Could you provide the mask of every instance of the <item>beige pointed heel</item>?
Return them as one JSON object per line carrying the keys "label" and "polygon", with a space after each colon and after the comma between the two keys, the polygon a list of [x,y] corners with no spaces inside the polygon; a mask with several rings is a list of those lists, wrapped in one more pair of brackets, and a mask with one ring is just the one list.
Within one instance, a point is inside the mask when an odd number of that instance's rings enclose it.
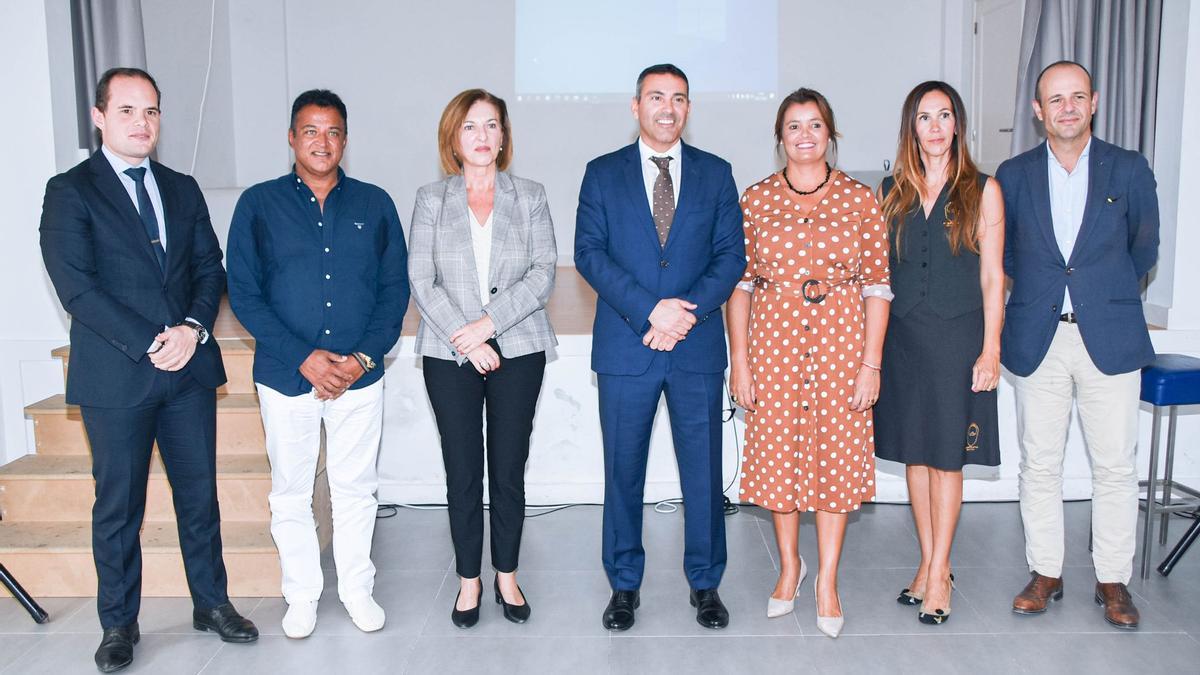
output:
{"label": "beige pointed heel", "polygon": [[769,596],[767,610],[767,618],[777,618],[788,614],[794,612],[794,599],[799,593],[800,588],[807,575],[807,569],[806,564],[802,556],[800,558],[800,572],[795,591],[789,599],[785,600],[780,600]]}

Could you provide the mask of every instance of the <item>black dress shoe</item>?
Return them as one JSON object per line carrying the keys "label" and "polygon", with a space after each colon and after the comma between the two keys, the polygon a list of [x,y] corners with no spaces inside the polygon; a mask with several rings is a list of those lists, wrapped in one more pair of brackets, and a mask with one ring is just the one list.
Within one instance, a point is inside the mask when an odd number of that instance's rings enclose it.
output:
{"label": "black dress shoe", "polygon": [[454,606],[451,616],[452,623],[457,627],[462,628],[469,628],[474,626],[478,622],[479,616],[482,593],[482,586],[481,584],[475,606],[469,609],[461,611],[457,609],[457,604],[461,591],[461,587],[456,597]]}
{"label": "black dress shoe", "polygon": [[95,662],[99,670],[106,673],[113,672],[124,668],[133,662],[133,648],[140,638],[140,632],[137,622],[127,626],[104,629],[102,640],[94,656]]}
{"label": "black dress shoe", "polygon": [[605,628],[609,630],[621,631],[628,630],[635,623],[635,611],[640,605],[640,592],[636,590],[623,590],[621,591],[614,591],[602,617],[602,622]]}
{"label": "black dress shoe", "polygon": [[210,609],[193,609],[193,626],[196,630],[216,632],[222,641],[233,643],[247,643],[256,641],[259,636],[258,630],[251,621],[241,616],[229,602]]}
{"label": "black dress shoe", "polygon": [[[506,602],[501,593],[498,583],[498,576],[494,579],[495,601],[502,606],[503,616],[512,623],[523,624],[529,619],[531,612],[530,606],[526,597],[524,604],[518,605],[513,605]],[[524,596],[518,584],[518,591]]]}
{"label": "black dress shoe", "polygon": [[725,628],[729,621],[729,613],[719,596],[717,589],[710,589],[706,590],[691,590],[690,595],[690,604],[697,609],[697,622],[703,627],[715,629]]}

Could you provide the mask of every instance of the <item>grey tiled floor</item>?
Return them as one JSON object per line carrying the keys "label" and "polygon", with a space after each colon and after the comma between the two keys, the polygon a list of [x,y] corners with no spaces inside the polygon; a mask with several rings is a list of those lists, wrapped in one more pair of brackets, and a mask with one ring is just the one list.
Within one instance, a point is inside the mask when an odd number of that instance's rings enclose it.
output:
{"label": "grey tiled floor", "polygon": [[[1137,633],[1109,628],[1091,597],[1094,580],[1087,548],[1088,502],[1067,504],[1068,543],[1065,600],[1040,617],[1021,617],[1008,611],[1012,596],[1026,582],[1019,515],[1015,503],[965,505],[953,560],[958,581],[952,621],[938,628],[918,624],[914,610],[894,603],[894,594],[910,580],[916,561],[916,546],[907,506],[874,504],[853,517],[848,532],[840,583],[847,626],[841,639],[831,641],[816,632],[810,577],[802,590],[795,615],[766,620],[765,601],[777,574],[769,515],[750,507],[727,519],[730,563],[720,591],[733,615],[727,631],[707,631],[695,623],[682,570],[682,514],[646,513],[647,571],[637,623],[628,633],[609,635],[599,624],[609,589],[600,566],[599,507],[578,507],[530,519],[526,522],[520,579],[534,610],[532,620],[522,627],[505,622],[494,604],[485,601],[480,625],[469,631],[456,630],[447,618],[457,586],[445,512],[404,511],[377,524],[374,558],[378,568],[376,597],[389,614],[384,631],[363,635],[351,624],[336,597],[334,573],[330,568],[315,635],[299,642],[282,637],[279,623],[285,607],[280,599],[236,598],[235,604],[258,623],[263,637],[254,645],[228,645],[191,629],[187,599],[145,599],[140,620],[143,635],[131,672],[162,673],[590,673],[776,672],[863,673],[887,672],[1054,673],[1194,672],[1200,660],[1200,546],[1185,558],[1170,577],[1130,584],[1143,618]],[[11,598],[0,599],[0,673],[90,673],[99,631],[92,599],[44,599],[53,621],[35,626]],[[801,552],[815,559],[815,534],[810,516],[804,519]],[[1189,521],[1172,522],[1172,540],[1183,532]]]}

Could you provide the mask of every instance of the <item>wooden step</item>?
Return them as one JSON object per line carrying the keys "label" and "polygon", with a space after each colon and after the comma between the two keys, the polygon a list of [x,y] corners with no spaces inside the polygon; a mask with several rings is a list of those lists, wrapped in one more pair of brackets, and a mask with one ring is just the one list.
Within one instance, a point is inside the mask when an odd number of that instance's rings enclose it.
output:
{"label": "wooden step", "polygon": [[[90,519],[95,493],[91,469],[91,457],[87,455],[28,455],[0,468],[0,517],[7,522],[49,522],[86,521]],[[244,455],[222,455],[217,458],[217,487],[223,522],[266,522],[270,519],[268,499],[271,484],[269,464],[265,454],[260,456]],[[147,522],[169,522],[175,520],[169,484],[157,451],[153,456],[147,490],[147,502],[145,518]]]}
{"label": "wooden step", "polygon": [[[14,523],[0,522],[0,559],[15,578],[35,597],[87,597],[96,595],[97,583],[91,548],[91,522]],[[223,556],[227,570],[229,595],[241,597],[280,596],[280,570],[277,553],[266,522],[226,522],[222,523]],[[176,529],[174,523],[147,523],[142,532],[143,577],[142,594],[147,597],[189,596]]]}
{"label": "wooden step", "polygon": [[[254,351],[254,339],[247,337],[217,338],[217,343],[221,351],[228,382],[218,389],[218,393],[235,394],[252,394],[256,392],[252,376],[252,367]],[[69,366],[70,346],[66,345],[52,350],[51,356],[62,360],[64,381],[66,381]]]}
{"label": "wooden step", "polygon": [[[36,452],[42,455],[91,455],[78,406],[66,404],[64,395],[56,395],[25,407],[25,416],[34,422]],[[218,455],[265,455],[265,442],[256,393],[241,394],[217,394],[217,433],[216,442]]]}

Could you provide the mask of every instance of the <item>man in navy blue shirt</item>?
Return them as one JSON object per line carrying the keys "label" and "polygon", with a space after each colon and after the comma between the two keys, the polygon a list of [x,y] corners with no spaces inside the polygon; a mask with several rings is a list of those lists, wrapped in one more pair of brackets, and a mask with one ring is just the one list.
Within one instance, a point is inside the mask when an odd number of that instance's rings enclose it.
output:
{"label": "man in navy blue shirt", "polygon": [[329,90],[310,90],[299,95],[293,104],[288,139],[296,157],[292,173],[248,188],[239,200],[232,220],[228,245],[228,288],[233,312],[257,341],[253,372],[258,391],[272,473],[272,534],[280,554],[283,595],[289,607],[282,624],[286,636],[305,638],[315,629],[317,602],[324,586],[319,547],[311,503],[323,423],[326,435],[326,466],[333,505],[334,549],[339,596],[357,627],[367,632],[381,629],[386,615],[372,597],[375,569],[369,557],[377,508],[377,462],[383,414],[383,358],[398,339],[409,296],[404,235],[393,201],[382,188],[347,177],[339,166],[347,141],[345,104]]}

